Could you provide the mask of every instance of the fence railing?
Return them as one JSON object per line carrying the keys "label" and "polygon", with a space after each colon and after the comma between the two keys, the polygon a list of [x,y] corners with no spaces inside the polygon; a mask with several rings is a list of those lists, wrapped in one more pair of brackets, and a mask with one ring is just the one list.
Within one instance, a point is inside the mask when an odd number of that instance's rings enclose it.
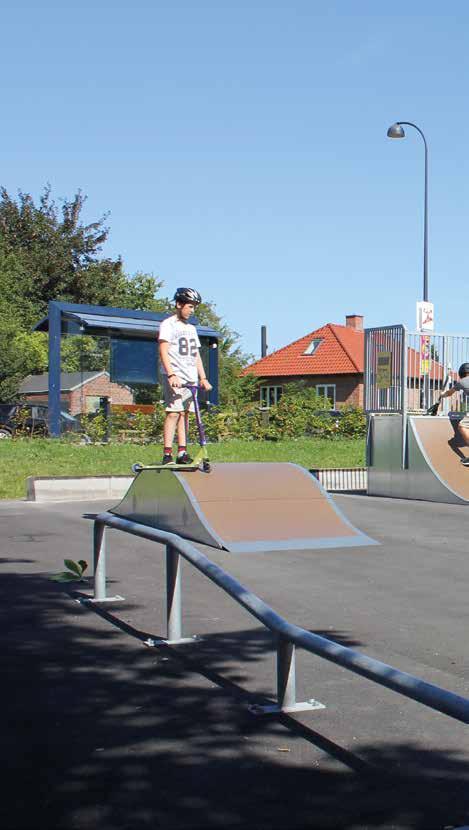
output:
{"label": "fence railing", "polygon": [[366,329],[365,334],[364,402],[364,408],[367,413],[375,412],[402,413],[406,410],[406,330],[403,324],[383,327]]}
{"label": "fence railing", "polygon": [[262,600],[194,547],[191,543],[174,534],[155,529],[105,512],[96,517],[94,525],[94,597],[91,601],[100,602],[109,599],[106,595],[106,551],[105,538],[107,526],[149,540],[166,545],[167,607],[167,643],[173,644],[185,641],[182,634],[181,556],[223,590],[275,635],[277,648],[277,703],[272,706],[253,705],[252,709],[255,713],[276,712],[292,712],[308,709],[325,708],[315,700],[297,704],[295,680],[295,648],[300,647],[309,652],[345,668],[350,671],[464,723],[469,723],[469,700],[321,636],[307,631],[289,622],[279,615]]}
{"label": "fence railing", "polygon": [[310,471],[327,491],[334,492],[359,492],[367,490],[367,468],[355,467],[357,468],[325,468],[311,469]]}
{"label": "fence railing", "polygon": [[[422,414],[437,401],[444,389],[458,379],[458,370],[461,364],[469,361],[469,337],[462,335],[450,335],[409,331],[402,325],[367,329],[365,333],[364,409],[368,413],[395,413],[404,414],[408,411]],[[461,392],[443,402],[441,412],[445,414],[451,408],[457,411],[467,409],[467,401]]]}

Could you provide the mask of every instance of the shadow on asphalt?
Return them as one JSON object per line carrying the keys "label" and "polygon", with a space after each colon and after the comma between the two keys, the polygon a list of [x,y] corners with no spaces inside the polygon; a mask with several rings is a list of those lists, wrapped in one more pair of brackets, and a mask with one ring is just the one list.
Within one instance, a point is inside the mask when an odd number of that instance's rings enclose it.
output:
{"label": "shadow on asphalt", "polygon": [[[255,718],[237,703],[251,699],[241,684],[243,678],[233,667],[260,660],[271,646],[270,635],[263,630],[227,632],[205,639],[196,658],[167,647],[138,649],[136,641],[152,636],[112,617],[112,611],[80,606],[63,587],[36,576],[7,574],[0,580],[0,614],[3,637],[2,709],[6,726],[2,745],[4,798],[0,802],[0,826],[5,830],[34,827],[115,830],[147,827],[174,830],[221,827],[266,828],[416,828],[422,830],[467,823],[469,764],[452,751],[425,752],[418,744],[358,743],[353,754],[293,718],[283,715],[273,720]],[[343,765],[323,770],[304,762],[305,752],[291,759],[274,752],[287,737],[294,741],[308,741]],[[402,776],[398,770],[411,762],[421,769],[420,775]]]}

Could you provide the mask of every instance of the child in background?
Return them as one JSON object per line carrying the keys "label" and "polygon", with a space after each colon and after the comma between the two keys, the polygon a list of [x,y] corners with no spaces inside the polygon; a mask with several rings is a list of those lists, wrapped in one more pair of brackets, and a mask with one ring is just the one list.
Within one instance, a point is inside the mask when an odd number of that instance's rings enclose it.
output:
{"label": "child in background", "polygon": [[[463,363],[458,369],[459,381],[455,382],[451,388],[442,393],[440,397],[440,401],[444,398],[452,396],[456,391],[462,391],[464,395],[464,404],[467,408],[467,402],[469,398],[469,363]],[[469,415],[467,409],[463,417],[459,422],[457,429],[460,438],[463,445],[469,446]],[[457,454],[461,457],[461,462],[464,466],[469,467],[469,457],[466,457],[457,447],[455,442],[456,440],[454,437],[449,443]]]}

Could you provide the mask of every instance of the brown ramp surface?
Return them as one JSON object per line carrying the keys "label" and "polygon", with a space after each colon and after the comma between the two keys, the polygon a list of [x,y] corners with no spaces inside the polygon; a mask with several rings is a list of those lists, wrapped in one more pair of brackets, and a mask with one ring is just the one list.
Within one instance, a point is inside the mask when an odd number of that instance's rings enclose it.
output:
{"label": "brown ramp surface", "polygon": [[422,453],[433,473],[449,490],[463,501],[469,501],[469,468],[464,467],[461,463],[460,458],[447,443],[454,435],[454,430],[448,417],[414,417],[410,419],[412,428]]}
{"label": "brown ramp surface", "polygon": [[188,539],[235,553],[372,545],[377,543],[351,525],[316,479],[305,468],[289,463],[228,463],[213,465],[210,473],[161,470],[143,470],[138,474],[121,503],[109,512],[136,522],[180,535]]}

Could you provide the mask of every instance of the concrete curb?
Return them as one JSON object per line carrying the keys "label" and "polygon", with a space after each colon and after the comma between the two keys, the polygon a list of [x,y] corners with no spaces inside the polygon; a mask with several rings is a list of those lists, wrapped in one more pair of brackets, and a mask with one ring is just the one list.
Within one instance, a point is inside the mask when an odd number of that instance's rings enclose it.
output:
{"label": "concrete curb", "polygon": [[86,500],[113,498],[123,498],[133,480],[134,476],[102,476],[64,477],[56,477],[52,478],[31,476],[27,478],[27,491],[26,500],[40,502]]}

